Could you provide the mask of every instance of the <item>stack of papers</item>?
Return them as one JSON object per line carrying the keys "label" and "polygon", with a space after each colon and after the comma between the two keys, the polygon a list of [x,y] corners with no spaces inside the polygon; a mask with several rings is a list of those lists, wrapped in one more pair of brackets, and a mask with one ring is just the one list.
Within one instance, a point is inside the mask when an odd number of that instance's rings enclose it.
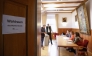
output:
{"label": "stack of papers", "polygon": [[68,44],[72,44],[72,42],[67,42]]}
{"label": "stack of papers", "polygon": [[69,39],[69,37],[62,37],[65,39]]}
{"label": "stack of papers", "polygon": [[68,40],[67,43],[72,43],[72,40]]}

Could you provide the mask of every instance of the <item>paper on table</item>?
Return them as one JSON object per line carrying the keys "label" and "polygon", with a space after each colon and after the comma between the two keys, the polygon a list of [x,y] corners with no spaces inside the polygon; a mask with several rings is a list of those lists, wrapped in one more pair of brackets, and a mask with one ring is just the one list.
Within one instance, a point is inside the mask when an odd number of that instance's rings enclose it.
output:
{"label": "paper on table", "polygon": [[72,42],[67,42],[68,44],[72,44]]}
{"label": "paper on table", "polygon": [[65,39],[70,39],[67,37],[62,37]]}

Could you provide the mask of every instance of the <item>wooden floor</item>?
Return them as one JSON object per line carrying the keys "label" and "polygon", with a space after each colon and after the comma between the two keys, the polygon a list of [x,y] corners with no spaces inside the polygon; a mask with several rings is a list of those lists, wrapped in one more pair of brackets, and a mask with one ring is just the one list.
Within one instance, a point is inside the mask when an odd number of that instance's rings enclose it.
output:
{"label": "wooden floor", "polygon": [[[53,45],[49,44],[49,46],[45,46],[44,50],[41,49],[41,56],[58,56],[58,50],[57,45],[55,40],[53,40]],[[74,53],[67,51],[65,47],[64,49],[62,46],[60,53],[60,56],[74,56]]]}

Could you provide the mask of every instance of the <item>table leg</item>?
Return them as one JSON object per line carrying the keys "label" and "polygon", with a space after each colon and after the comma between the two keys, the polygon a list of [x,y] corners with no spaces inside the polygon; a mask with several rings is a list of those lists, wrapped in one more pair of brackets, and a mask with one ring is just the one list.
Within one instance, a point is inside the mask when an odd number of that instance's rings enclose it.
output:
{"label": "table leg", "polygon": [[78,47],[76,47],[76,56],[78,56]]}
{"label": "table leg", "polygon": [[59,48],[59,57],[60,55],[60,46]]}

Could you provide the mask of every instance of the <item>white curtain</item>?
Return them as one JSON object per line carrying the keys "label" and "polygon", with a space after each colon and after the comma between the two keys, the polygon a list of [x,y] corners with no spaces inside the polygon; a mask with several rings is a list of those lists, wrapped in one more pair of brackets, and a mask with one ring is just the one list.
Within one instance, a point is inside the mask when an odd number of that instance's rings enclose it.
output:
{"label": "white curtain", "polygon": [[55,14],[56,23],[57,33],[58,31],[58,14]]}
{"label": "white curtain", "polygon": [[41,14],[41,26],[46,25],[47,16],[46,12],[45,14]]}
{"label": "white curtain", "polygon": [[55,14],[47,14],[46,26],[48,24],[51,26],[52,30],[52,32],[57,32],[57,27],[56,23]]}

